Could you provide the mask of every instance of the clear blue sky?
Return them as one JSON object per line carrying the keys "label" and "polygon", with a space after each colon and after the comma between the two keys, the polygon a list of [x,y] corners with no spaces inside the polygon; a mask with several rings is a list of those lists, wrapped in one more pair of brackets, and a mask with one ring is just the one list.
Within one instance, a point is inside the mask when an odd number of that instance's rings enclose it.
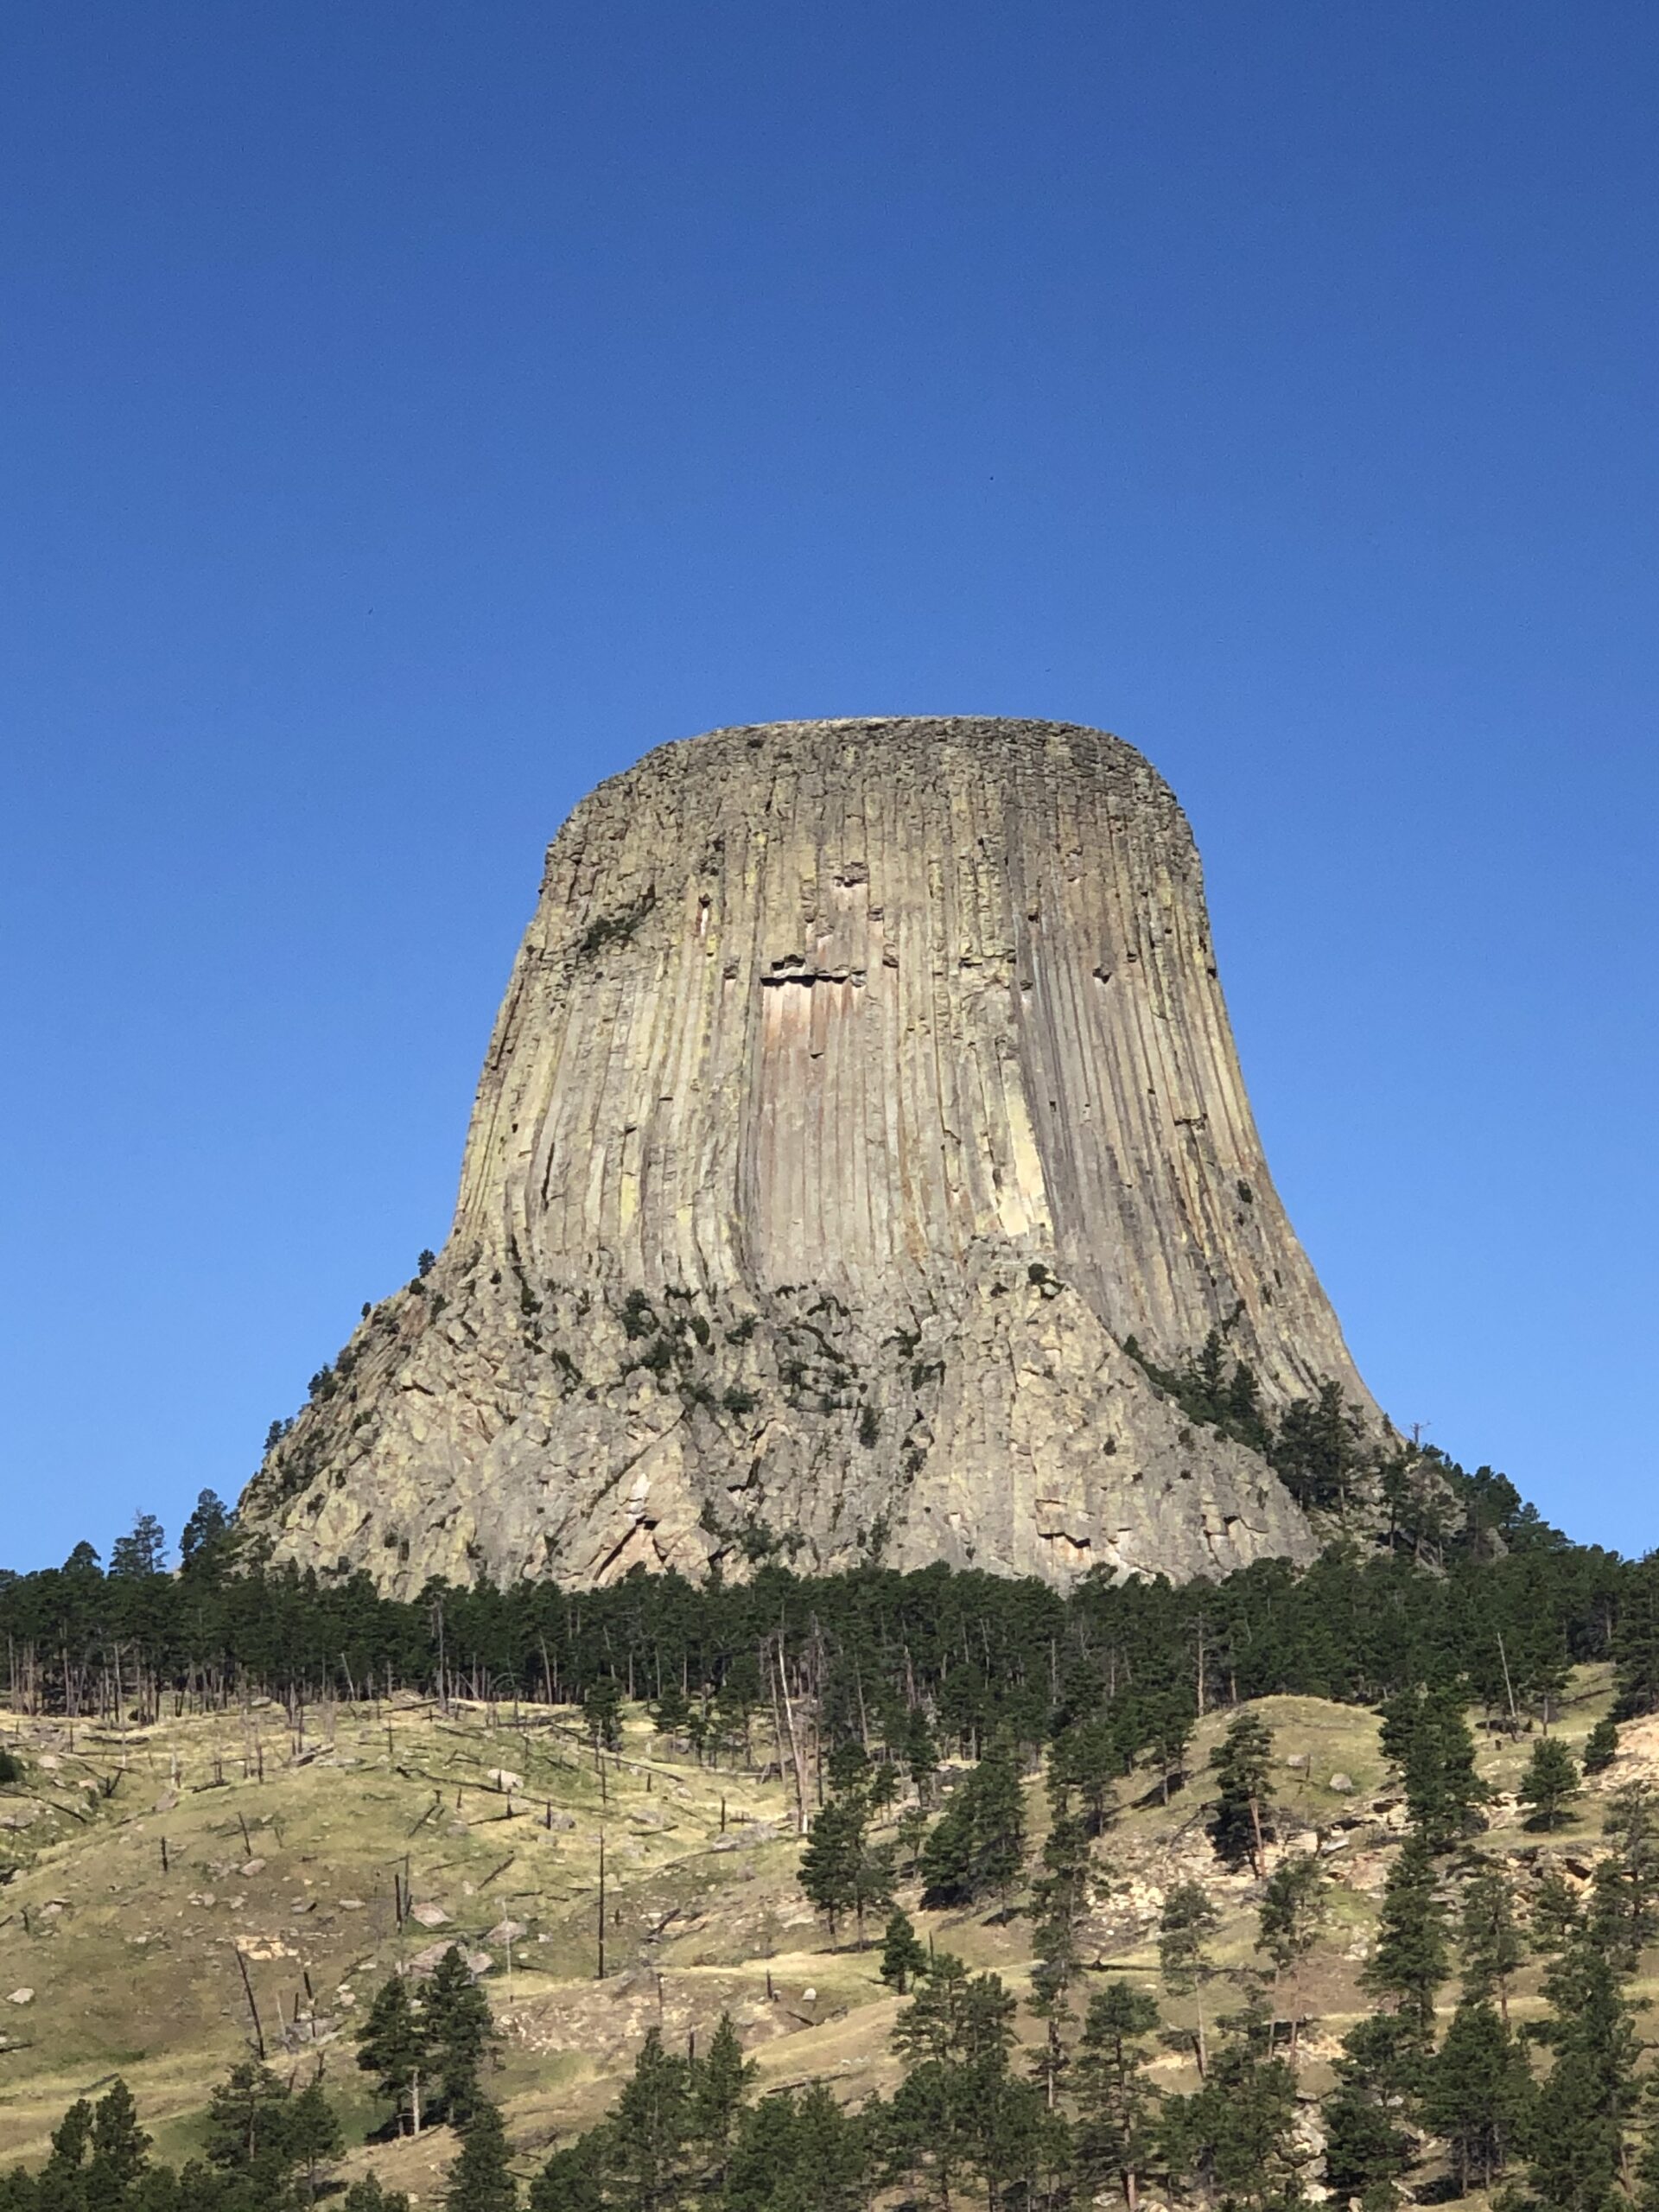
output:
{"label": "clear blue sky", "polygon": [[313,1370],[447,1226],[474,1078],[550,837],[581,792],[658,741],[725,721],[871,712],[1000,711],[1102,723],[1142,747],[1185,799],[1205,857],[1224,982],[1275,1174],[1377,1395],[1461,1459],[1497,1463],[1572,1534],[1641,1551],[1656,1544],[1655,710],[1659,699],[1659,12],[1596,0],[1306,4],[667,2],[12,0],[0,53],[0,683],[3,771],[0,1560],[34,1566],[156,1510],[173,1534],[203,1484],[234,1496]]}

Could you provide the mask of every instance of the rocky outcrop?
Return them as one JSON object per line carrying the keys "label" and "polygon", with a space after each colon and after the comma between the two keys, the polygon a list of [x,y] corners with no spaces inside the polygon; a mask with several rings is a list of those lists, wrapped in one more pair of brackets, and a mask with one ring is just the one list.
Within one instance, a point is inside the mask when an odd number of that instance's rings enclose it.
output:
{"label": "rocky outcrop", "polygon": [[1092,1567],[1185,1577],[1314,1548],[1308,1523],[1263,1459],[1189,1420],[1123,1346],[1173,1365],[1217,1331],[1278,1407],[1330,1378],[1375,1420],[1329,1306],[1275,1197],[1235,1058],[1190,830],[1167,785],[1119,739],[1074,726],[976,719],[887,719],[727,729],[662,748],[582,801],[555,841],[479,1085],[452,1233],[431,1273],[372,1312],[252,1483],[241,1515],[286,1557],[367,1569],[403,1592],[435,1575],[550,1576],[572,1586],[671,1566],[694,1575],[779,1553],[808,1567],[950,1561],[1065,1581]]}

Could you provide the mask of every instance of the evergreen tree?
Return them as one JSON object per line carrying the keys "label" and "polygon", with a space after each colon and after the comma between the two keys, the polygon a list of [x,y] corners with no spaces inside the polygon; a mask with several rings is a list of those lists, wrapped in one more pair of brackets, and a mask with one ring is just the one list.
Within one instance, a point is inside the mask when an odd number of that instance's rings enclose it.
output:
{"label": "evergreen tree", "polygon": [[552,2152],[541,2172],[532,2180],[529,2195],[529,2212],[607,2212],[607,2192],[606,2175],[608,2129],[603,2125],[576,2139],[572,2144]]}
{"label": "evergreen tree", "polygon": [[243,2175],[276,2198],[296,2162],[292,2152],[289,2088],[267,2067],[250,2061],[238,2064],[212,2094],[204,2146],[210,2164],[222,2171]]}
{"label": "evergreen tree", "polygon": [[[816,2083],[802,2092],[786,2091],[772,2094],[742,2113],[721,2202],[721,2212],[867,2212],[869,2156],[865,2127],[860,2119],[843,2111],[823,2085]],[[588,2207],[558,2206],[556,2212],[588,2212]]]}
{"label": "evergreen tree", "polygon": [[1504,1867],[1490,1860],[1482,1860],[1464,1891],[1459,1936],[1462,1966],[1462,1993],[1465,2000],[1479,2004],[1497,1996],[1502,2018],[1507,2025],[1509,1982],[1527,1955],[1515,1917],[1510,1883]]}
{"label": "evergreen tree", "polygon": [[1611,1766],[1618,1753],[1618,1728],[1611,1715],[1598,1719],[1589,1732],[1584,1746],[1582,1764],[1584,1774],[1593,1775],[1605,1771]]}
{"label": "evergreen tree", "polygon": [[1006,1900],[1018,1881],[1023,1867],[1026,1840],[1024,1797],[1015,1747],[1010,1735],[999,1731],[976,1770],[971,1787],[974,1838],[974,1886],[976,1894],[993,1893]]}
{"label": "evergreen tree", "polygon": [[1474,1742],[1460,1705],[1452,1691],[1416,1686],[1402,1691],[1383,1705],[1382,1749],[1400,1772],[1411,1826],[1423,1834],[1435,1854],[1449,1850],[1478,1823],[1478,1808],[1489,1794],[1476,1773]]}
{"label": "evergreen tree", "polygon": [[1577,1892],[1558,1867],[1547,1866],[1532,1897],[1529,1933],[1533,1951],[1545,1956],[1557,1956],[1565,1951],[1580,1928],[1583,1917]]}
{"label": "evergreen tree", "polygon": [[1272,1745],[1271,1732],[1259,1716],[1248,1711],[1238,1713],[1211,1756],[1211,1764],[1217,1780],[1219,1792],[1208,1832],[1217,1856],[1231,1869],[1248,1863],[1258,1879],[1265,1873],[1265,1844],[1273,1834],[1269,1782]]}
{"label": "evergreen tree", "polygon": [[1446,1908],[1440,1894],[1432,1852],[1421,1831],[1413,1831],[1406,1839],[1385,1882],[1375,1945],[1361,1973],[1361,1986],[1376,1994],[1393,1999],[1399,2013],[1411,2023],[1425,2047],[1433,2038],[1435,1993],[1446,1978],[1449,1967]]}
{"label": "evergreen tree", "polygon": [[798,1876],[799,1885],[816,1910],[826,1919],[833,1942],[842,1915],[854,1909],[861,1891],[860,1872],[866,1853],[866,1812],[861,1798],[853,1796],[830,1798],[812,1821],[801,1855]]}
{"label": "evergreen tree", "polygon": [[499,2044],[488,1998],[474,1978],[458,1946],[451,1945],[426,1983],[420,2003],[420,2024],[427,2068],[436,2086],[444,2117],[464,2131],[483,2099],[480,2072]]}
{"label": "evergreen tree", "polygon": [[139,2126],[136,2105],[125,2081],[117,2080],[99,2101],[93,2112],[86,2194],[88,2212],[116,2212],[127,2204],[147,2170],[151,2138]]}
{"label": "evergreen tree", "polygon": [[918,1864],[925,1904],[931,1907],[960,1905],[972,1902],[975,1864],[973,1808],[969,1789],[963,1785],[923,1840]]}
{"label": "evergreen tree", "polygon": [[111,1577],[128,1578],[157,1575],[164,1572],[166,1547],[164,1532],[159,1521],[152,1514],[142,1513],[136,1517],[131,1532],[118,1539],[111,1548],[108,1572]]}
{"label": "evergreen tree", "polygon": [[1191,2177],[1232,2212],[1290,2212],[1307,2202],[1300,2177],[1305,2158],[1298,2135],[1296,2079],[1293,2069],[1282,2059],[1267,2057],[1255,2023],[1248,2021],[1216,2051],[1206,2078],[1196,2095],[1168,2100],[1162,2134],[1166,2156],[1174,2173]]}
{"label": "evergreen tree", "polygon": [[1613,1850],[1595,1867],[1589,1916],[1591,1928],[1621,1974],[1634,1974],[1643,1952],[1659,1939],[1659,1799],[1649,1784],[1637,1782],[1614,1793],[1608,1802],[1602,1828]]}
{"label": "evergreen tree", "polygon": [[315,2202],[321,2188],[322,2167],[340,2157],[344,2146],[340,2121],[327,2100],[320,2079],[314,2079],[304,2089],[291,2097],[287,2115],[287,2152],[302,2173],[308,2202]]}
{"label": "evergreen tree", "polygon": [[1342,2054],[1333,2063],[1334,2085],[1322,2105],[1326,2183],[1338,2200],[1359,2201],[1367,2212],[1384,2212],[1399,2201],[1395,2184],[1410,2171],[1414,2159],[1414,2137],[1409,2131],[1426,2075],[1427,2059],[1415,2023],[1399,2014],[1379,2014],[1360,2021],[1343,2040]]}
{"label": "evergreen tree", "polygon": [[918,1805],[926,1808],[931,1802],[932,1784],[939,1766],[938,1750],[925,1713],[919,1705],[912,1705],[907,1711],[903,1747],[904,1760],[916,1791]]}
{"label": "evergreen tree", "polygon": [[1088,1828],[1085,1818],[1071,1811],[1068,1791],[1051,1777],[1051,1826],[1043,1848],[1043,1872],[1033,1885],[1033,1954],[1032,2010],[1046,2024],[1046,2039],[1039,2064],[1048,2109],[1053,2109],[1065,2063],[1066,2030],[1071,2020],[1071,1993],[1077,1972],[1079,1932],[1088,1908],[1090,1864]]}
{"label": "evergreen tree", "polygon": [[1195,1999],[1196,2023],[1193,2037],[1194,2056],[1201,2079],[1206,2075],[1208,2056],[1205,2012],[1205,1989],[1215,1970],[1208,1954],[1208,1944],[1219,1925],[1219,1915],[1209,1895],[1199,1884],[1188,1880],[1174,1884],[1166,1893],[1159,1925],[1160,1963],[1166,1986],[1173,1994]]}
{"label": "evergreen tree", "polygon": [[375,2077],[378,2094],[392,2103],[401,2123],[407,2113],[411,2133],[418,2136],[423,2124],[423,2074],[427,2067],[425,2038],[404,1978],[393,1974],[377,1992],[366,2017],[357,2031],[358,2067]]}
{"label": "evergreen tree", "polygon": [[1616,2183],[1626,2165],[1626,2129],[1637,2108],[1636,2063],[1641,2047],[1613,1963],[1597,1942],[1580,1934],[1553,1965],[1543,1986],[1551,2012],[1534,2031],[1551,2048],[1554,2062],[1535,2099],[1526,2133],[1529,2184],[1548,2212],[1602,2212],[1613,2200]]}
{"label": "evergreen tree", "polygon": [[407,2195],[401,2191],[391,2192],[385,2190],[376,2177],[370,2175],[353,2183],[347,2190],[342,2200],[342,2212],[410,2212],[410,2202]]}
{"label": "evergreen tree", "polygon": [[1051,1759],[1052,1780],[1077,1792],[1086,1810],[1091,1836],[1103,1834],[1112,1818],[1114,1783],[1123,1770],[1124,1760],[1115,1729],[1105,1715],[1095,1714],[1071,1724],[1056,1738]]}
{"label": "evergreen tree", "polygon": [[1159,2099],[1147,2070],[1151,2054],[1150,2039],[1160,2023],[1157,2005],[1153,1999],[1120,1979],[1090,1996],[1072,2077],[1077,2107],[1076,2152],[1077,2177],[1089,2197],[1111,2184],[1122,2189],[1128,2212],[1137,2212],[1139,2186],[1154,2155]]}
{"label": "evergreen tree", "polygon": [[1474,2186],[1486,2186],[1502,2172],[1527,2116],[1532,2084],[1522,2049],[1493,2007],[1487,2001],[1465,1999],[1457,2008],[1443,2044],[1428,2070],[1422,2111],[1429,2127],[1444,2138],[1464,2196]]}
{"label": "evergreen tree", "polygon": [[624,2085],[606,2125],[606,2166],[620,2204],[630,2212],[658,2212],[680,2202],[688,2182],[687,2147],[693,2126],[690,2071],[688,2062],[664,2050],[659,2029],[648,2030],[630,2080]]}
{"label": "evergreen tree", "polygon": [[1569,1750],[1559,1738],[1543,1737],[1535,1745],[1517,1792],[1522,1802],[1534,1808],[1534,1826],[1548,1831],[1560,1825],[1565,1810],[1580,1791],[1580,1772]]}
{"label": "evergreen tree", "polygon": [[[1265,1952],[1274,1966],[1274,1999],[1275,2016],[1281,1976],[1294,1975],[1317,1941],[1325,1916],[1327,1903],[1325,1874],[1316,1854],[1303,1853],[1284,1859],[1268,1878],[1258,1915],[1257,1948]],[[1300,2013],[1292,2014],[1290,2050],[1294,2059],[1299,2038]]]}
{"label": "evergreen tree", "polygon": [[707,2050],[691,2068],[688,2133],[705,2156],[712,2186],[722,2184],[729,2152],[746,2094],[759,2072],[755,2064],[744,2059],[741,2044],[729,2014],[722,2013]]}
{"label": "evergreen tree", "polygon": [[499,2111],[492,2103],[480,2098],[474,2102],[459,2155],[446,2175],[443,2200],[444,2212],[516,2212],[519,2196],[509,2163],[509,2149]]}
{"label": "evergreen tree", "polygon": [[900,1995],[906,1995],[911,1980],[926,1969],[928,1954],[918,1937],[913,1924],[902,1910],[894,1909],[885,1930],[880,1970],[880,1979]]}

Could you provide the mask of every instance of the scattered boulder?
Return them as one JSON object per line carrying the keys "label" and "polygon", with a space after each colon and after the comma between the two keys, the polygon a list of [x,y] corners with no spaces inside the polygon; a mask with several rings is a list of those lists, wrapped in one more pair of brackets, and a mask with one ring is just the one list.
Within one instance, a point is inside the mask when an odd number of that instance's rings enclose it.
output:
{"label": "scattered boulder", "polygon": [[35,1993],[32,1987],[22,1986],[10,1993],[7,2001],[15,2005],[23,2006],[34,2002]]}
{"label": "scattered boulder", "polygon": [[1344,1795],[1351,1794],[1356,1786],[1352,1777],[1339,1770],[1330,1777],[1326,1786],[1332,1792]]}
{"label": "scattered boulder", "polygon": [[414,1906],[410,1916],[422,1926],[430,1930],[450,1924],[451,1916],[443,1908],[435,1903],[423,1902]]}

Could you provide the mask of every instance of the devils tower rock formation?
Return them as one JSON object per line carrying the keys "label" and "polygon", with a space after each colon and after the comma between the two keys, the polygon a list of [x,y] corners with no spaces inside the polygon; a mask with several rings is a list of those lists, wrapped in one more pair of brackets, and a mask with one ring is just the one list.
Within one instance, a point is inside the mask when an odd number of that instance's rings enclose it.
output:
{"label": "devils tower rock formation", "polygon": [[1185,1577],[1314,1548],[1310,1524],[1263,1458],[1185,1415],[1131,1354],[1173,1366],[1217,1331],[1274,1409],[1332,1379],[1375,1421],[1332,1313],[1274,1195],[1234,1055],[1190,829],[1166,785],[1126,743],[1077,726],[978,719],[878,719],[726,729],[661,748],[582,802],[556,839],[479,1084],[452,1232],[432,1272],[373,1311],[253,1481],[241,1511],[285,1555],[329,1568],[359,1566],[404,1594],[434,1574],[611,1580],[636,1566],[734,1573],[773,1551],[805,1568],[946,1560],[1065,1581],[1091,1567]]}

